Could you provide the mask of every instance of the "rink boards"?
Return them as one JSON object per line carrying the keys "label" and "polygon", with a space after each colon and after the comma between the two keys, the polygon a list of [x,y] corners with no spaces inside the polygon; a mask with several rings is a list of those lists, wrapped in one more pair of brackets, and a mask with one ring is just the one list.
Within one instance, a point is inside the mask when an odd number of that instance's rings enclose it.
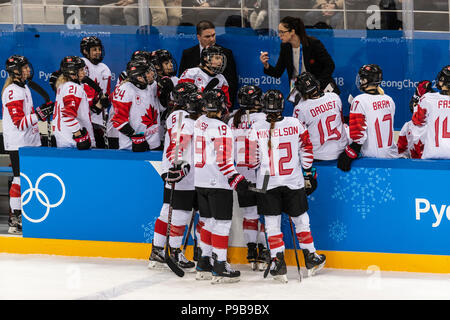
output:
{"label": "rink boards", "polygon": [[[82,151],[41,147],[20,149],[23,216],[23,237],[6,237],[0,239],[0,252],[34,253],[147,259],[150,251],[155,221],[161,208],[163,183],[158,173],[162,152],[148,152],[139,154],[115,150],[96,150]],[[309,198],[312,235],[317,249],[328,256],[328,267],[350,269],[365,269],[374,267],[385,270],[450,273],[450,212],[446,186],[450,176],[450,161],[416,161],[408,159],[385,160],[377,159],[358,159],[349,173],[344,173],[337,169],[335,162],[317,163],[319,188]],[[229,255],[232,262],[245,263],[246,250],[242,232],[242,215],[235,202]],[[282,222],[285,244],[288,249],[288,264],[295,264],[288,220],[285,216]]]}

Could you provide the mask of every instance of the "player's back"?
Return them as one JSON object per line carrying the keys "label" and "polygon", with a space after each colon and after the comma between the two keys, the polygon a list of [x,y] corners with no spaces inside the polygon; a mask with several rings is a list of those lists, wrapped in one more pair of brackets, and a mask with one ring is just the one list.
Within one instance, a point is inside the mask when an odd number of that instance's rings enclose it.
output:
{"label": "player's back", "polygon": [[[175,184],[175,189],[180,190],[194,190],[194,173],[193,142],[194,120],[189,118],[187,112],[183,110],[176,110],[169,115],[167,119],[167,130],[165,134],[164,147],[162,165],[162,172],[164,173],[168,172],[168,169],[172,166],[175,159],[176,143],[178,132],[180,132],[179,136],[178,161],[182,160],[190,164],[191,169],[185,178],[179,182]],[[179,125],[180,115],[181,113],[181,130],[179,130]],[[166,184],[166,188],[170,188],[169,184]]]}
{"label": "player's back", "polygon": [[196,120],[194,127],[194,146],[195,152],[194,156],[195,170],[195,187],[210,188],[231,189],[226,175],[235,170],[233,158],[233,138],[231,130],[229,126],[220,120],[203,115]]}
{"label": "player's back", "polygon": [[234,120],[235,119],[231,118],[228,124],[232,130],[234,142],[234,157],[236,165],[236,170],[246,178],[252,182],[255,182],[256,177],[255,170],[248,168],[250,159],[252,155],[249,153],[254,152],[254,148],[250,145],[249,140],[249,135],[251,127],[256,123],[254,122],[265,121],[267,115],[261,112],[256,112],[242,115],[241,120],[237,128],[234,125]]}
{"label": "player's back", "polygon": [[395,111],[395,104],[393,100],[390,96],[385,94],[379,95],[374,95],[365,93],[357,96],[353,99],[350,109],[350,119],[349,123],[350,137],[356,143],[362,144],[361,153],[363,157],[390,158],[398,158],[398,152],[396,144],[394,140],[394,133],[393,126]]}
{"label": "player's back", "polygon": [[336,160],[348,143],[347,136],[345,132],[342,116],[342,102],[337,94],[329,92],[316,99],[309,99],[300,101],[294,109],[294,116],[307,127],[314,152],[314,158],[320,160]]}
{"label": "player's back", "polygon": [[426,122],[424,149],[422,159],[450,159],[450,127],[448,122],[450,117],[450,96],[439,94],[441,93],[426,93],[419,102],[418,109],[426,109]]}
{"label": "player's back", "polygon": [[[304,181],[301,166],[305,161],[309,163],[304,167],[310,167],[313,160],[312,153],[312,146],[309,140],[308,132],[304,126],[295,117],[285,117],[280,121],[275,122],[271,130],[271,123],[267,121],[256,122],[251,131],[250,140],[258,142],[258,150],[259,166],[257,178],[257,187],[261,188],[263,183],[264,175],[267,170],[271,176],[269,181],[268,190],[281,186],[286,186],[292,189],[301,189],[304,185]],[[307,155],[301,152],[303,140],[311,147],[311,153]],[[270,139],[270,149],[269,146],[269,137]]]}

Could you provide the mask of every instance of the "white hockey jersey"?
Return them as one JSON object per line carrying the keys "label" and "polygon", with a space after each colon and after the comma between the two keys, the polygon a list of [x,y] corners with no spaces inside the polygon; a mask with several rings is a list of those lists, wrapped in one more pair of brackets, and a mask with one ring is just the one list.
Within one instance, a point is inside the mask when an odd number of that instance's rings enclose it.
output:
{"label": "white hockey jersey", "polygon": [[233,156],[234,152],[233,143],[233,136],[230,127],[222,121],[203,115],[196,120],[194,127],[194,147],[195,187],[214,188],[232,190],[227,180],[238,173],[234,165],[234,161]]}
{"label": "white hockey jersey", "polygon": [[[82,58],[86,64],[87,70],[87,76],[97,83],[102,90],[104,94],[110,95],[111,89],[111,72],[108,66],[103,63],[99,63],[96,65],[92,63],[86,58]],[[91,119],[93,124],[103,125],[103,121],[102,114],[96,114],[91,111]],[[86,84],[84,85],[88,100],[91,105],[92,100],[95,96],[95,90]]]}
{"label": "white hockey jersey", "polygon": [[[161,143],[159,129],[160,124],[159,113],[159,101],[153,93],[149,85],[144,90],[138,88],[130,82],[124,81],[114,90],[112,103],[114,108],[114,116],[112,120],[114,127],[120,130],[125,124],[129,123],[136,133],[144,133],[151,150],[152,149],[159,147]],[[119,149],[132,150],[132,143],[129,137],[119,132]]]}
{"label": "white hockey jersey", "polygon": [[[162,159],[162,172],[167,173],[169,168],[172,167],[175,159],[176,141],[179,125],[180,115],[181,113],[181,127],[178,154],[178,160],[186,161],[190,166],[190,170],[186,177],[185,177],[179,182],[175,184],[175,190],[195,190],[194,181],[194,143],[193,145],[194,125],[195,121],[189,118],[187,112],[182,110],[178,110],[173,112],[168,116],[166,124],[167,124],[167,130],[165,134],[163,158]],[[170,184],[166,183],[166,188],[171,188]]]}
{"label": "white hockey jersey", "polygon": [[3,123],[2,121],[4,145],[6,151],[17,151],[19,147],[30,146],[41,146],[41,142],[38,125],[38,118],[34,111],[32,97],[31,93],[27,85],[23,87],[13,83],[4,89],[2,94],[3,116]]}
{"label": "white hockey jersey", "polygon": [[[304,125],[299,122],[299,120],[293,117],[286,117],[275,123],[271,131],[271,123],[266,121],[255,122],[250,131],[250,141],[256,143],[256,158],[252,166],[258,168],[257,175],[257,188],[262,188],[263,181],[265,173],[269,171],[270,177],[267,190],[282,186],[286,186],[292,190],[304,188],[304,181],[302,168],[307,169],[311,168],[314,159],[313,152],[313,147],[309,137],[308,131]],[[271,146],[269,150],[269,135],[271,136],[270,140]]]}
{"label": "white hockey jersey", "polygon": [[195,67],[190,69],[185,70],[178,81],[178,83],[189,82],[193,83],[197,86],[200,91],[203,91],[207,85],[213,78],[218,78],[219,82],[213,89],[221,89],[224,93],[226,97],[226,101],[227,107],[230,107],[231,105],[229,93],[229,86],[227,81],[223,75],[219,74],[213,77],[209,75],[200,68],[199,67]]}
{"label": "white hockey jersey", "polygon": [[320,160],[336,160],[349,143],[345,131],[342,112],[342,104],[341,100],[337,94],[330,92],[326,92],[322,97],[315,99],[302,100],[294,107],[293,116],[307,127],[313,147],[314,158]]}
{"label": "white hockey jersey", "polygon": [[422,158],[422,155],[424,146],[423,142],[425,130],[425,126],[415,126],[411,120],[405,123],[402,128],[399,134],[397,144],[400,157],[418,159]]}
{"label": "white hockey jersey", "polygon": [[422,159],[450,159],[450,127],[448,123],[450,116],[450,97],[437,92],[435,93],[427,93],[422,96],[418,104],[417,109],[413,116],[412,120],[415,126],[419,127],[423,127],[424,132],[423,135],[423,150]]}
{"label": "white hockey jersey", "polygon": [[52,125],[53,132],[57,143],[57,147],[67,147],[76,148],[76,143],[73,139],[73,133],[85,127],[90,137],[91,143],[91,147],[95,147],[95,142],[92,123],[90,117],[90,112],[88,100],[83,86],[72,81],[68,81],[60,85],[57,90],[55,105],[53,116]]}
{"label": "white hockey jersey", "polygon": [[234,158],[236,166],[236,170],[252,183],[256,183],[256,173],[255,169],[249,168],[250,163],[255,157],[256,148],[251,144],[249,139],[250,129],[255,122],[261,121],[265,121],[266,117],[265,113],[259,112],[261,113],[250,113],[249,116],[245,114],[241,117],[241,121],[238,127],[234,127],[233,118],[230,119],[228,124],[232,130],[234,142]]}
{"label": "white hockey jersey", "polygon": [[391,97],[385,94],[381,95],[373,95],[364,93],[357,96],[353,99],[350,109],[349,124],[350,138],[355,142],[362,145],[361,154],[364,157],[389,158],[398,158],[398,151],[397,146],[394,140],[394,131],[393,127],[395,111],[395,104]]}

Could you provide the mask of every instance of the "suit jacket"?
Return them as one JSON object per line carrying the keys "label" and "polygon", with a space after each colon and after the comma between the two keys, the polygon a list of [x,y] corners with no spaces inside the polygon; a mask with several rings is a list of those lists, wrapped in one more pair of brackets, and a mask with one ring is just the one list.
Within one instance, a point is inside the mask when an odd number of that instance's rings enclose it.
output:
{"label": "suit jacket", "polygon": [[[230,100],[233,107],[235,104],[235,102],[238,85],[238,79],[235,62],[232,51],[217,44],[216,45],[222,48],[227,59],[227,64],[223,74],[227,81],[229,86],[229,90]],[[200,62],[200,45],[195,46],[184,50],[183,51],[179,67],[179,77],[187,69],[199,66]]]}
{"label": "suit jacket", "polygon": [[[309,45],[307,46],[303,45],[302,49],[303,59],[306,71],[307,71],[314,75],[320,83],[322,90],[330,83],[334,88],[334,93],[335,91],[338,95],[340,92],[332,76],[335,66],[333,59],[331,57],[321,41],[313,37],[309,37]],[[289,80],[293,77],[294,69],[292,47],[291,43],[282,43],[278,60],[275,66],[270,65],[268,69],[264,69],[264,73],[275,78],[280,78],[284,71],[287,69]]]}

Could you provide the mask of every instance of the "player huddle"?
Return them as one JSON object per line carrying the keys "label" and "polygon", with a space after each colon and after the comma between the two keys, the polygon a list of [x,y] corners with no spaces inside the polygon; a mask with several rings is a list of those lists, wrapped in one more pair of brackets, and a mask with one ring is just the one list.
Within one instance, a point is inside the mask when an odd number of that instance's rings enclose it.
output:
{"label": "player huddle", "polygon": [[[209,280],[213,283],[234,282],[240,280],[240,272],[233,269],[227,261],[228,247],[233,211],[233,191],[237,191],[237,200],[243,216],[243,231],[248,250],[247,258],[253,270],[264,271],[283,283],[287,282],[284,243],[281,228],[281,213],[289,215],[292,237],[297,239],[303,254],[308,274],[312,275],[325,266],[326,257],[316,252],[310,228],[307,197],[317,188],[317,176],[313,161],[337,160],[337,167],[344,171],[350,170],[352,162],[359,157],[397,158],[401,156],[415,158],[450,158],[449,132],[447,126],[450,103],[450,66],[444,67],[439,73],[436,81],[439,92],[432,92],[430,81],[420,81],[410,105],[413,119],[402,128],[397,144],[394,140],[393,122],[396,104],[380,87],[382,72],[378,65],[370,64],[362,66],[358,71],[357,84],[362,93],[354,98],[351,104],[348,125],[344,123],[341,100],[337,94],[321,91],[319,82],[307,71],[296,77],[295,85],[288,99],[296,104],[292,116],[283,115],[285,100],[280,90],[271,89],[264,93],[258,86],[242,86],[238,93],[239,109],[231,113],[227,82],[222,73],[226,65],[226,58],[221,48],[214,45],[202,50],[200,66],[185,71],[180,78],[176,77],[176,62],[167,50],[135,51],[111,92],[111,70],[102,62],[105,50],[97,37],[86,37],[81,41],[80,49],[84,57],[68,56],[61,61],[60,69],[52,74],[51,84],[56,94],[55,102],[48,101],[37,108],[33,106],[30,88],[35,88],[31,63],[23,56],[13,55],[5,62],[9,76],[2,90],[4,143],[12,162],[14,177],[10,192],[10,203],[13,214],[10,219],[10,233],[21,233],[20,176],[18,147],[41,145],[37,121],[49,122],[49,136],[53,136],[55,146],[84,150],[96,147],[144,152],[150,150],[163,150],[162,167],[164,186],[163,204],[155,227],[148,267],[152,269],[169,268],[179,275],[192,271],[198,280]],[[185,258],[183,240],[187,225],[195,230],[194,262]],[[197,224],[192,227],[198,211]]]}

